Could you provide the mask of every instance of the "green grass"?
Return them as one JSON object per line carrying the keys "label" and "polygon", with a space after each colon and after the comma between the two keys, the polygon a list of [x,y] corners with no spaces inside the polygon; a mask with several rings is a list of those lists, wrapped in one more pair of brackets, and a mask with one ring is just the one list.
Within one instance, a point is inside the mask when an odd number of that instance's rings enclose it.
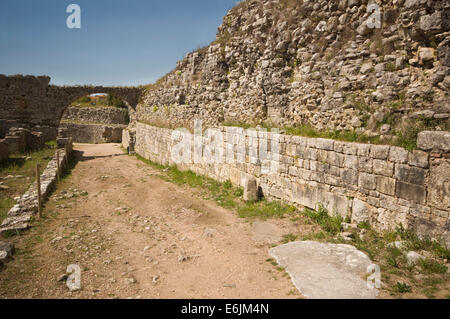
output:
{"label": "green grass", "polygon": [[285,244],[291,242],[296,241],[298,236],[294,234],[287,234],[283,236],[283,241],[281,241]]}
{"label": "green grass", "polygon": [[424,259],[419,261],[419,265],[423,272],[426,273],[430,274],[432,273],[443,274],[447,273],[448,267],[435,261],[430,259]]}
{"label": "green grass", "polygon": [[15,176],[20,175],[23,177],[17,178],[10,178],[2,180],[4,186],[10,187],[6,190],[0,190],[0,222],[5,218],[8,211],[15,203],[14,198],[23,194],[35,180],[35,172],[36,164],[40,164],[41,174],[46,167],[47,164],[53,156],[56,148],[56,142],[52,141],[46,143],[46,146],[42,149],[38,151],[34,151],[18,154],[11,155],[8,160],[0,164],[0,177],[4,178],[10,175]]}
{"label": "green grass", "polygon": [[408,284],[400,282],[398,282],[394,285],[393,290],[399,293],[406,293],[411,292],[411,286],[408,285]]}
{"label": "green grass", "polygon": [[[268,129],[273,128],[278,128],[284,131],[287,135],[302,136],[316,138],[325,138],[337,140],[342,141],[363,143],[380,144],[384,143],[386,141],[381,141],[377,135],[372,137],[354,130],[318,130],[314,128],[309,124],[292,126],[277,127],[263,122],[260,126]],[[225,122],[221,125],[226,126],[234,126],[243,128],[248,129],[256,126],[253,124],[238,122]]]}
{"label": "green grass", "polygon": [[320,204],[317,212],[307,208],[304,209],[303,214],[311,219],[319,225],[320,225],[323,230],[332,235],[338,234],[341,230],[341,224],[344,220],[343,217],[338,214],[331,216],[329,215],[327,210]]}
{"label": "green grass", "polygon": [[74,101],[71,105],[73,107],[85,108],[86,107],[109,107],[124,108],[124,111],[127,111],[127,107],[124,101],[119,98],[116,97],[111,95],[105,95],[107,96],[102,96],[95,98],[89,96],[85,96],[81,97]]}
{"label": "green grass", "polygon": [[280,201],[272,201],[264,200],[253,202],[244,202],[242,199],[243,191],[243,187],[236,187],[228,180],[222,183],[210,178],[198,175],[191,171],[184,171],[180,170],[175,166],[167,166],[159,164],[144,158],[139,155],[135,155],[139,160],[157,169],[166,172],[162,178],[173,183],[181,185],[187,185],[202,190],[201,195],[205,198],[215,201],[218,205],[227,209],[231,209],[236,211],[241,218],[259,218],[263,219],[272,218],[281,218],[289,214],[295,213],[297,209]]}
{"label": "green grass", "polygon": [[437,242],[433,241],[429,238],[425,237],[421,238],[417,235],[407,230],[402,227],[398,227],[395,233],[397,237],[401,240],[405,241],[406,247],[409,250],[424,250],[431,251],[435,257],[445,259],[450,259],[450,250],[445,248]]}
{"label": "green grass", "polygon": [[8,197],[4,198],[0,198],[0,224],[7,216],[8,211],[14,206],[16,202],[11,198]]}
{"label": "green grass", "polygon": [[[416,144],[418,133],[425,130],[434,130],[435,126],[440,126],[442,130],[449,132],[450,128],[447,122],[441,120],[429,119],[419,119],[403,130],[396,130],[394,138],[385,138],[381,139],[380,136],[369,136],[364,133],[353,130],[334,130],[328,129],[318,130],[308,124],[291,126],[278,127],[269,123],[260,123],[260,126],[267,129],[277,128],[289,135],[300,136],[315,138],[324,138],[347,142],[351,142],[375,144],[382,144],[399,146],[411,151],[417,148]],[[246,129],[257,127],[255,124],[240,122],[224,122],[222,126],[234,126]],[[377,123],[378,127],[382,124],[390,124],[394,127],[398,120],[394,114],[388,114],[381,122]],[[367,106],[360,106],[362,117],[363,122],[368,122],[367,111],[363,111]]]}
{"label": "green grass", "polygon": [[[284,236],[282,242],[286,243],[297,240],[313,240],[337,243],[345,243],[339,235],[344,218],[338,214],[331,216],[321,204],[316,211],[306,208],[301,213],[294,207],[279,201],[271,201],[263,200],[256,202],[243,202],[242,197],[242,188],[234,187],[229,180],[221,183],[206,177],[200,176],[191,171],[181,171],[177,168],[158,164],[136,155],[139,160],[163,172],[161,178],[177,184],[190,186],[200,190],[202,197],[213,200],[223,207],[236,211],[240,217],[251,219],[281,218],[289,216],[293,222],[301,219],[307,224],[316,223],[322,230],[305,235],[289,234]],[[405,241],[407,250],[425,250],[430,252],[438,259],[444,259],[449,257],[449,250],[428,238],[420,238],[411,232],[400,227],[393,231],[379,234],[366,223],[361,223],[359,228],[365,230],[364,238],[357,233],[352,234],[354,239],[351,244],[368,255],[382,270],[382,280],[387,286],[391,293],[404,293],[411,289],[408,284],[398,283],[396,277],[409,278],[408,282],[412,280],[415,291],[421,291],[427,296],[432,296],[437,291],[441,291],[448,280],[447,267],[438,260],[428,259],[423,261],[416,267],[408,265],[403,251],[394,247],[389,247],[390,243],[400,240]],[[425,279],[420,282],[415,282],[413,276],[413,270],[424,275]],[[270,257],[266,261],[277,267],[277,263]]]}
{"label": "green grass", "polygon": [[261,200],[263,201],[245,203],[245,204],[238,207],[238,212],[239,216],[244,218],[253,217],[257,217],[265,219],[268,218],[282,218],[289,214],[296,212],[296,208],[279,201],[273,201]]}

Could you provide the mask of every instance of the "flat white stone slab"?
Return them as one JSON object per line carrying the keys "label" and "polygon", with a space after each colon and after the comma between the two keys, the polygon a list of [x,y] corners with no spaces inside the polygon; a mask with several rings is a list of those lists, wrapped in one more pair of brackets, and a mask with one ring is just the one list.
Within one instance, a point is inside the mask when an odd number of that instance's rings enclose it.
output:
{"label": "flat white stone slab", "polygon": [[299,292],[307,298],[314,299],[375,299],[379,291],[375,288],[369,288],[366,281],[368,267],[373,263],[369,257],[351,245],[339,244],[322,243],[311,241],[302,241],[298,242],[293,242],[275,247],[269,250],[269,254],[277,260],[278,264],[286,269]]}

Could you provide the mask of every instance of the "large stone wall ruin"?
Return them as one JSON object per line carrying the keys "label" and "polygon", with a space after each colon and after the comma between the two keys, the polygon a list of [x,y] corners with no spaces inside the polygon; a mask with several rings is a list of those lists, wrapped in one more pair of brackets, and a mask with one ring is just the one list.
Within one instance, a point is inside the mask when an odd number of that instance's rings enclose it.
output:
{"label": "large stone wall ruin", "polygon": [[72,138],[73,142],[82,143],[120,143],[122,140],[122,130],[129,125],[129,114],[127,109],[114,107],[69,107],[64,113],[61,122],[59,133],[60,136]]}
{"label": "large stone wall ruin", "polygon": [[[426,149],[410,152],[397,146],[363,144],[338,141],[327,139],[280,135],[280,165],[279,172],[275,174],[262,174],[262,164],[247,156],[245,163],[198,164],[190,163],[178,164],[177,166],[220,181],[230,180],[233,184],[243,186],[248,178],[255,177],[266,198],[283,200],[292,204],[314,208],[321,204],[331,212],[349,216],[354,223],[368,222],[376,229],[382,231],[391,230],[400,225],[417,233],[441,240],[450,246],[450,154],[448,148],[450,144],[450,135],[445,132],[424,132],[419,135],[419,147]],[[173,130],[137,123],[135,149],[138,154],[155,162],[166,165],[174,165],[171,155],[172,149],[177,142],[172,139]],[[227,130],[242,130],[241,128],[219,127],[225,138],[223,153],[229,147],[233,147],[233,135],[226,136]],[[264,143],[270,146],[271,135],[260,130],[257,134],[256,146]],[[248,156],[249,151],[247,142],[246,151]],[[443,150],[439,145],[446,145]]]}
{"label": "large stone wall ruin", "polygon": [[122,131],[127,127],[126,125],[102,124],[94,124],[78,123],[62,122],[59,131],[59,136],[66,138],[72,138],[73,142],[80,143],[100,144],[101,143],[120,143],[122,140]]}
{"label": "large stone wall ruin", "polygon": [[[430,129],[450,127],[449,91],[450,87],[450,2],[445,0],[389,0],[383,1],[349,0],[288,1],[284,0],[245,0],[228,12],[219,28],[216,39],[210,45],[190,53],[176,65],[175,69],[148,88],[138,108],[138,119],[157,126],[172,127],[191,126],[195,118],[211,125],[269,122],[278,126],[308,124],[317,129],[353,129],[372,135],[392,136],[409,128],[422,118],[431,124]],[[372,13],[368,11],[369,3],[377,3],[379,10],[381,27],[368,28],[367,21]]]}
{"label": "large stone wall ruin", "polygon": [[98,123],[107,124],[116,124],[129,125],[129,117],[128,110],[124,108],[110,107],[68,107],[63,114],[62,121],[71,122],[93,123],[98,124]]}
{"label": "large stone wall ruin", "polygon": [[[368,221],[378,230],[390,229],[400,224],[421,234],[444,240],[448,245],[449,221],[449,132],[450,110],[449,106],[450,64],[449,2],[442,0],[396,0],[376,1],[381,9],[381,28],[367,28],[369,0],[321,0],[317,1],[245,0],[227,13],[213,43],[186,56],[173,71],[146,88],[64,87],[49,85],[50,77],[0,76],[0,138],[7,136],[11,128],[22,128],[42,133],[44,140],[55,138],[64,110],[78,97],[94,93],[109,93],[128,102],[133,130],[123,132],[123,145],[156,162],[172,165],[170,155],[172,130],[164,127],[192,127],[193,119],[202,119],[205,125],[226,129],[220,125],[234,123],[259,124],[264,122],[278,126],[307,124],[317,129],[355,130],[360,133],[394,137],[423,120],[433,132],[421,132],[418,139],[419,150],[409,152],[402,148],[385,145],[371,145],[282,135],[281,168],[277,175],[261,174],[261,166],[248,161],[243,164],[204,165],[196,164],[180,166],[222,181],[229,179],[238,186],[253,175],[266,197],[315,208],[320,202],[332,212],[350,215],[354,222]],[[93,126],[91,135],[104,137],[102,130]],[[86,128],[76,128],[76,123],[71,123],[81,136]],[[270,138],[261,134],[258,144]]]}
{"label": "large stone wall ruin", "polygon": [[129,105],[130,117],[133,121],[135,112],[134,111],[139,101],[142,89],[133,87],[114,87],[92,86],[59,86],[49,85],[50,78],[46,76],[21,76],[23,75],[10,76],[0,75],[0,138],[3,138],[11,127],[21,127],[43,132],[50,139],[56,139],[58,129],[63,113],[70,104],[78,98],[87,95],[97,93],[105,93],[114,95],[120,98]]}

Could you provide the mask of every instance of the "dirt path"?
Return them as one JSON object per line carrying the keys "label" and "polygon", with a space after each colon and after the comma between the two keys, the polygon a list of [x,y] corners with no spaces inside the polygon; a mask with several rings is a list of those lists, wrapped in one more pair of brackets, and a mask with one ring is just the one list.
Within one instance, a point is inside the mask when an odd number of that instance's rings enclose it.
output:
{"label": "dirt path", "polygon": [[[162,173],[123,153],[117,144],[88,145],[80,144],[74,147],[81,159],[68,177],[62,182],[47,204],[44,212],[45,218],[25,233],[12,239],[18,248],[15,259],[0,274],[0,297],[5,298],[295,298],[300,297],[286,273],[267,262],[270,245],[255,241],[251,224],[233,213],[195,195],[195,190],[173,184],[156,176]],[[65,284],[57,281],[69,264],[78,264],[82,270],[82,290],[70,293]],[[281,221],[272,221],[287,233],[289,226]]]}

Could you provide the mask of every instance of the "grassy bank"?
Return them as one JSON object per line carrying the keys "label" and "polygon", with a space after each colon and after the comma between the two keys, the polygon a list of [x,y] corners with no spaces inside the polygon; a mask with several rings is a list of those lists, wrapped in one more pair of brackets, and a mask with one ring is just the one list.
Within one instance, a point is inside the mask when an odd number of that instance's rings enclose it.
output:
{"label": "grassy bank", "polygon": [[46,142],[46,147],[38,151],[28,152],[20,154],[14,154],[5,162],[0,164],[0,180],[2,188],[0,190],[0,223],[1,223],[10,209],[16,202],[14,198],[22,195],[35,180],[35,170],[36,164],[39,164],[42,172],[46,167],[53,156],[56,149],[56,142]]}

